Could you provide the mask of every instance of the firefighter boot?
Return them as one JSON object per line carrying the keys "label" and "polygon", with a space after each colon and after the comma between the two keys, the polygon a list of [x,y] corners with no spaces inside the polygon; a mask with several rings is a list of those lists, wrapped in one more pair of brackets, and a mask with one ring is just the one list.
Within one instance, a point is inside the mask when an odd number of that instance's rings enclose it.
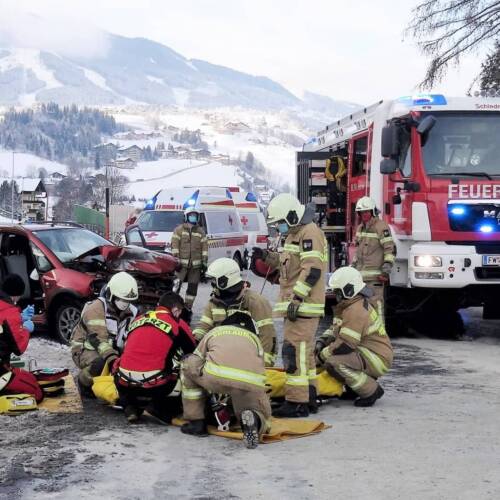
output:
{"label": "firefighter boot", "polygon": [[128,423],[133,424],[138,423],[138,422],[140,418],[140,413],[136,407],[129,405],[127,405],[124,409],[124,413],[127,419]]}
{"label": "firefighter boot", "polygon": [[358,394],[348,386],[346,384],[344,387],[344,392],[339,397],[340,400],[344,400],[353,401],[359,398]]}
{"label": "firefighter boot", "polygon": [[357,398],[354,402],[354,405],[358,407],[368,407],[373,406],[377,399],[381,398],[383,396],[384,392],[383,388],[382,387],[378,385],[376,390],[375,390],[373,394],[365,398],[360,398],[362,397]]}
{"label": "firefighter boot", "polygon": [[181,426],[181,431],[182,433],[201,437],[208,436],[208,433],[206,423],[204,419],[198,420],[193,420],[186,423]]}
{"label": "firefighter boot", "polygon": [[240,418],[242,431],[243,431],[243,440],[247,449],[254,449],[258,446],[259,440],[259,429],[261,424],[258,415],[254,411],[250,410],[244,410],[241,414]]}
{"label": "firefighter boot", "polygon": [[298,403],[286,401],[272,412],[273,417],[288,418],[301,418],[308,417],[310,412],[309,410],[308,403]]}

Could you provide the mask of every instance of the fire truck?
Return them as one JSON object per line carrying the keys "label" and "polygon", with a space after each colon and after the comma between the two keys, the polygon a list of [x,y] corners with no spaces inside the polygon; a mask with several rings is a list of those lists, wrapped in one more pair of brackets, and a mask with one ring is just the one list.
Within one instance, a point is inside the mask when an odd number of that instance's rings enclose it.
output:
{"label": "fire truck", "polygon": [[332,123],[308,141],[297,155],[297,193],[302,203],[315,202],[318,220],[330,243],[330,264],[332,268],[349,264],[355,252],[356,215],[355,206],[358,199],[367,194],[375,200],[381,217],[390,225],[397,248],[397,258],[391,275],[386,300],[387,318],[405,323],[426,320],[428,328],[435,328],[443,334],[454,332],[463,327],[458,309],[474,306],[483,306],[483,319],[500,318],[500,99],[484,97],[454,97],[433,94],[402,97],[394,100],[380,101]]}

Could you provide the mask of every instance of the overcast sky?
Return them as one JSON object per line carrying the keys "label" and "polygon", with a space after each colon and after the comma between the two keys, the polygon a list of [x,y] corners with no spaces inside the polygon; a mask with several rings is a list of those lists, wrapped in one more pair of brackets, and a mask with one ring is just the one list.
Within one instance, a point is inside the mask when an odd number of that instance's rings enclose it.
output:
{"label": "overcast sky", "polygon": [[[96,28],[131,37],[145,37],[165,44],[189,58],[198,58],[253,74],[264,75],[276,80],[298,95],[308,90],[340,99],[366,104],[379,99],[412,93],[425,72],[426,61],[419,53],[413,40],[403,38],[403,31],[409,20],[416,0],[315,0],[27,0],[0,0],[0,32],[0,41],[61,51],[86,52],[93,55],[106,50],[105,39]],[[460,68],[452,70],[436,90],[452,95],[463,95],[479,69],[481,58],[475,55],[462,60]]]}

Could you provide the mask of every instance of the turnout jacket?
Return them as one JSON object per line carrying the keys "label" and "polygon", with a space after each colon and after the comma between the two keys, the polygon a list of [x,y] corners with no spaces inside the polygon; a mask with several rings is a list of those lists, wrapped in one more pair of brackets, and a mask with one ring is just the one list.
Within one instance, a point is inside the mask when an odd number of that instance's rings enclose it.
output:
{"label": "turnout jacket", "polygon": [[93,301],[87,303],[83,308],[80,319],[73,331],[71,338],[71,349],[73,354],[84,349],[89,350],[95,350],[101,357],[106,358],[112,354],[117,354],[123,347],[123,343],[129,326],[137,314],[137,309],[132,304],[126,312],[115,311],[107,302],[103,297],[99,297]]}
{"label": "turnout jacket", "polygon": [[203,266],[207,267],[208,257],[208,241],[204,230],[201,226],[184,223],[175,228],[171,240],[171,253],[180,260],[182,267],[199,268]]}
{"label": "turnout jacket", "polygon": [[342,301],[335,309],[335,316],[333,325],[319,338],[327,347],[322,352],[322,356],[327,359],[332,355],[338,355],[349,354],[355,351],[359,352],[365,361],[373,366],[381,375],[387,372],[393,361],[393,349],[383,323],[377,312],[362,295],[358,295],[352,299]]}
{"label": "turnout jacket", "polygon": [[389,227],[387,223],[377,217],[373,217],[366,226],[362,222],[357,229],[355,242],[356,244],[356,253],[352,264],[361,274],[365,281],[376,280],[382,273],[381,267],[386,262],[392,265],[394,263],[396,254],[396,247]]}
{"label": "turnout jacket", "polygon": [[176,358],[194,351],[196,342],[188,325],[182,320],[176,320],[166,308],[160,306],[156,309],[138,317],[131,323],[123,352],[118,362],[119,371],[130,379],[139,381],[159,375],[164,375],[163,384],[173,372]]}
{"label": "turnout jacket", "polygon": [[199,364],[200,374],[213,376],[231,388],[250,391],[258,389],[264,390],[265,380],[264,351],[258,337],[254,334],[240,327],[229,325],[222,325],[212,329],[203,337],[193,355]]}
{"label": "turnout jacket", "polygon": [[5,293],[0,292],[0,373],[3,365],[10,365],[10,354],[21,355],[27,348],[30,336],[29,331],[24,328],[21,316],[20,310]]}
{"label": "turnout jacket", "polygon": [[312,221],[290,229],[285,241],[282,253],[269,252],[265,262],[273,269],[280,269],[280,293],[279,298],[273,309],[275,316],[282,317],[286,316],[288,306],[295,295],[302,300],[298,312],[300,317],[320,317],[324,315],[325,292],[325,279],[328,257],[328,247],[323,231]]}
{"label": "turnout jacket", "polygon": [[272,309],[267,299],[255,291],[245,288],[237,299],[233,303],[228,304],[213,294],[205,308],[197,326],[193,332],[197,340],[201,340],[205,334],[215,327],[220,325],[228,316],[237,311],[245,311],[249,313],[258,328],[258,336],[263,346],[266,366],[273,366],[276,358],[276,333],[272,317]]}

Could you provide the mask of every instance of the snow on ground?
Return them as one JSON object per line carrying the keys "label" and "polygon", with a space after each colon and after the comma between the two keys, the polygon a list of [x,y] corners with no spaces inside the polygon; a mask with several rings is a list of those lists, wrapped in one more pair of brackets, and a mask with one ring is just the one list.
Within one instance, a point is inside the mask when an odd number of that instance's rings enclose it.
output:
{"label": "snow on ground", "polygon": [[238,175],[236,166],[222,164],[217,162],[209,162],[182,160],[160,160],[155,162],[141,162],[136,169],[132,170],[128,176],[131,181],[128,187],[128,193],[138,198],[148,199],[155,195],[161,189],[182,187],[188,185],[218,185],[222,186],[239,185],[243,179]]}
{"label": "snow on ground", "polygon": [[[67,166],[58,162],[49,160],[27,153],[16,153],[14,155],[14,177],[18,178],[27,177],[38,177],[38,169],[44,167],[49,174],[56,172],[66,174]],[[0,149],[0,177],[11,177],[13,156],[12,151],[8,150]]]}

